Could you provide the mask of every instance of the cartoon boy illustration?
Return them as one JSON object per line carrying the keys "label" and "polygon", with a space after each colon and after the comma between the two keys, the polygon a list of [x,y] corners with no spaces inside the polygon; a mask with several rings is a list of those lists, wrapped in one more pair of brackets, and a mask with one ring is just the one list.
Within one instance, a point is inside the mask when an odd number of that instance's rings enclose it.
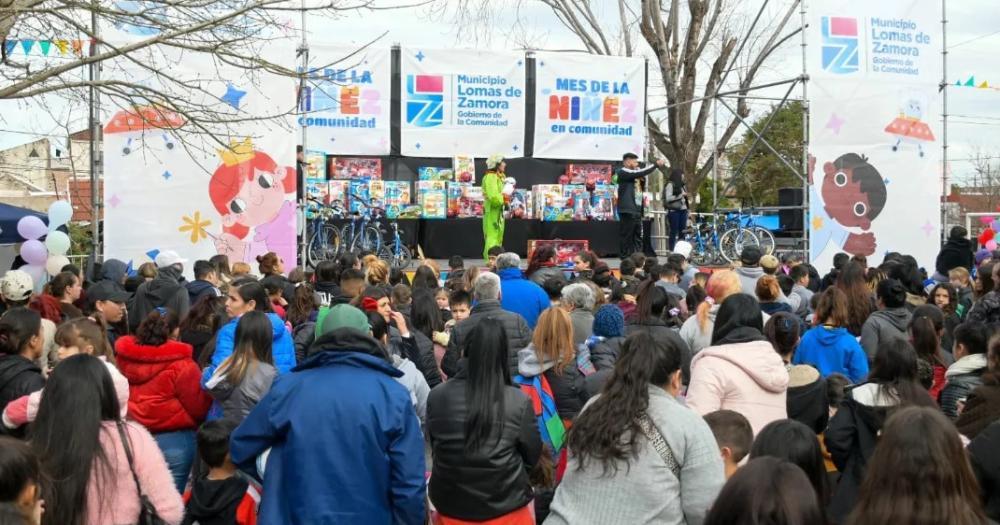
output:
{"label": "cartoon boy illustration", "polygon": [[[830,241],[849,254],[872,255],[876,247],[876,236],[869,231],[872,222],[883,210],[887,197],[887,190],[882,177],[875,167],[871,165],[866,157],[853,153],[845,153],[832,162],[826,162],[823,167],[823,179],[817,195],[817,187],[812,184],[816,158],[809,156],[810,209],[811,259],[817,258]],[[848,228],[860,228],[864,233],[851,232]]]}
{"label": "cartoon boy illustration", "polygon": [[296,173],[294,168],[280,166],[266,153],[255,150],[251,140],[247,138],[242,142],[234,141],[229,149],[218,151],[223,162],[215,171],[210,179],[208,189],[211,200],[220,215],[223,226],[222,232],[216,239],[216,247],[220,254],[228,255],[231,261],[253,261],[259,255],[272,251],[276,252],[287,264],[296,260],[295,231],[296,218],[294,201],[285,198],[287,194],[296,194]]}

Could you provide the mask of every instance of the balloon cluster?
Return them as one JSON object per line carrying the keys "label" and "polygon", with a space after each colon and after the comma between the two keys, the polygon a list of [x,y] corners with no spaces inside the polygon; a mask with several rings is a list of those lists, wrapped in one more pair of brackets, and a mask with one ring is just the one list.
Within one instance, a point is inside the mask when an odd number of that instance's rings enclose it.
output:
{"label": "balloon cluster", "polygon": [[46,273],[53,276],[58,274],[64,266],[69,265],[69,260],[66,254],[70,247],[70,239],[67,234],[56,229],[70,222],[73,212],[72,206],[66,201],[56,201],[49,206],[48,213],[48,226],[39,217],[31,215],[22,217],[17,224],[17,231],[26,241],[21,245],[20,254],[27,264],[21,269],[29,273],[36,282],[41,282]]}

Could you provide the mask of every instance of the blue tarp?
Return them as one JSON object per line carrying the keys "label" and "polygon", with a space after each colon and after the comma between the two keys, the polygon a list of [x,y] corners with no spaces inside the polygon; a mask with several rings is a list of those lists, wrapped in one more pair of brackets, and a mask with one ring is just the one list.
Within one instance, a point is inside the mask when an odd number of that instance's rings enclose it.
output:
{"label": "blue tarp", "polygon": [[17,231],[17,225],[19,220],[23,217],[29,215],[37,216],[47,223],[47,215],[39,212],[6,204],[0,203],[0,244],[11,244],[23,242],[24,240]]}

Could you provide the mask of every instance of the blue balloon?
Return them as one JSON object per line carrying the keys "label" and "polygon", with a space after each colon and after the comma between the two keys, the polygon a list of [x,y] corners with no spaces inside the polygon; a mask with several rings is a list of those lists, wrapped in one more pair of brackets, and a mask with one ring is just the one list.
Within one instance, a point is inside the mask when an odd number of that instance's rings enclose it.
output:
{"label": "blue balloon", "polygon": [[73,213],[72,206],[66,201],[55,201],[50,206],[48,210],[48,228],[50,232],[57,228],[66,224],[71,220]]}

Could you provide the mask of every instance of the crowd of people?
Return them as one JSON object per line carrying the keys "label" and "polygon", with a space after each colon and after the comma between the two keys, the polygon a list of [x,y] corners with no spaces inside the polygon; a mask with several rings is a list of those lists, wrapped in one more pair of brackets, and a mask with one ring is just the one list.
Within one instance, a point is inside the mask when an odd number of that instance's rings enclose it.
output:
{"label": "crowd of people", "polygon": [[578,253],[571,268],[557,265],[555,250],[542,246],[525,263],[514,253],[491,247],[486,267],[469,266],[454,256],[445,269],[426,259],[409,276],[373,256],[344,255],[308,271],[291,269],[273,252],[259,257],[257,271],[221,256],[191,264],[168,250],[130,274],[123,262],[109,258],[89,276],[69,266],[37,293],[31,275],[15,269],[0,277],[0,523],[41,525],[370,523],[375,524],[828,524],[940,523],[982,525],[1000,517],[1000,253],[955,249],[968,234],[956,227],[931,273],[906,254],[888,253],[877,266],[863,257],[838,254],[826,275],[791,254],[778,258],[747,246],[735,268],[704,272],[687,263],[690,245],[681,239],[666,259],[631,254],[615,273],[592,252]]}

